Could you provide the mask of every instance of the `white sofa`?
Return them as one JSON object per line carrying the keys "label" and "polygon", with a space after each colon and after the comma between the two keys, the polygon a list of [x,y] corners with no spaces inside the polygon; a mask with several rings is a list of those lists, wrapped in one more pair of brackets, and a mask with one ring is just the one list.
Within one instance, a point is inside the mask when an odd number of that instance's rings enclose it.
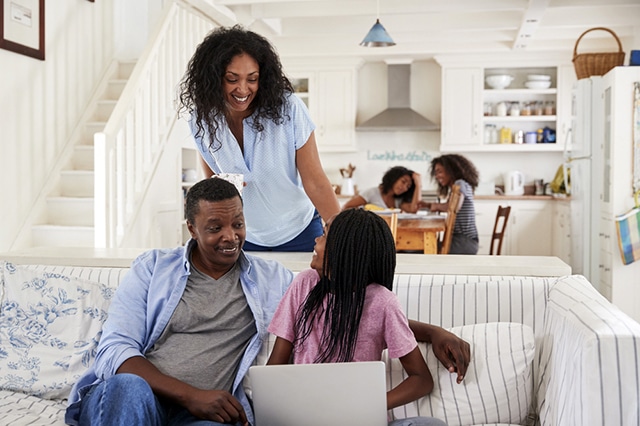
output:
{"label": "white sofa", "polygon": [[[463,384],[457,386],[434,359],[427,345],[421,344],[437,385],[428,397],[392,411],[396,417],[433,413],[450,424],[640,425],[640,326],[601,296],[584,277],[572,275],[560,276],[570,269],[554,260],[550,264],[531,258],[500,259],[478,256],[466,266],[455,266],[455,256],[442,263],[442,256],[400,255],[396,276],[396,291],[410,318],[451,328],[472,343],[474,359]],[[127,267],[104,267],[105,262],[70,262],[86,266],[61,266],[40,264],[4,256],[1,265],[2,311],[0,315],[0,425],[62,425],[68,391],[75,380],[91,361],[110,299]],[[389,386],[401,381],[403,373],[398,361],[387,361]],[[295,270],[306,266],[308,254],[299,258],[289,255],[283,263]],[[264,362],[271,346],[266,344],[257,362]]]}

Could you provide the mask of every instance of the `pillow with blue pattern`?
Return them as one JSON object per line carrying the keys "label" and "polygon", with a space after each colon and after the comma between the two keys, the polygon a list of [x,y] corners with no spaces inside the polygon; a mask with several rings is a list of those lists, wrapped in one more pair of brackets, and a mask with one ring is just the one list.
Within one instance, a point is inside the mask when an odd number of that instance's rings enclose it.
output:
{"label": "pillow with blue pattern", "polygon": [[109,305],[115,289],[102,284],[58,273],[43,271],[3,261],[0,276],[1,301],[0,308],[0,389],[20,392],[48,399],[58,399],[67,398],[72,386],[93,361],[101,334],[102,325],[106,319]]}

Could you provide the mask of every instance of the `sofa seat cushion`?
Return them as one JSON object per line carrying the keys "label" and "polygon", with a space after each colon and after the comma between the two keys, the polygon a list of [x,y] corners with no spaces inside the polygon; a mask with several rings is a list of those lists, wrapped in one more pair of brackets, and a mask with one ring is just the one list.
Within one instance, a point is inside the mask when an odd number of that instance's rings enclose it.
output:
{"label": "sofa seat cushion", "polygon": [[0,389],[20,392],[49,399],[61,399],[67,397],[74,383],[93,361],[110,301],[115,289],[107,285],[61,273],[40,270],[4,262],[0,274]]}
{"label": "sofa seat cushion", "polygon": [[17,392],[0,390],[0,425],[25,426],[60,426],[64,425],[64,414],[67,406],[66,401],[53,400],[49,400]]}
{"label": "sofa seat cushion", "polygon": [[[449,373],[434,355],[430,345],[420,343],[421,349],[426,356],[427,363],[434,379],[434,388],[430,394],[414,402],[393,410],[394,418],[403,418],[417,416],[427,416],[439,418],[450,426],[463,425],[504,423],[509,424],[526,424],[532,407],[533,385],[533,374],[532,370],[535,351],[534,334],[530,326],[518,323],[496,322],[455,327],[448,330],[470,343],[472,359],[462,384],[456,384],[456,375]],[[399,359],[388,360],[385,353],[389,377],[388,388],[395,387],[406,377]]]}

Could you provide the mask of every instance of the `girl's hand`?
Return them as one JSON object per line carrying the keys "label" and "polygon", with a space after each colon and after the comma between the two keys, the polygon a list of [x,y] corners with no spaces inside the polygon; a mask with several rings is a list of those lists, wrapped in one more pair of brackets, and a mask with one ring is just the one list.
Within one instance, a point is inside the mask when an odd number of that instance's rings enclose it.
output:
{"label": "girl's hand", "polygon": [[431,210],[431,207],[432,203],[428,202],[420,201],[419,204],[419,208],[430,210]]}

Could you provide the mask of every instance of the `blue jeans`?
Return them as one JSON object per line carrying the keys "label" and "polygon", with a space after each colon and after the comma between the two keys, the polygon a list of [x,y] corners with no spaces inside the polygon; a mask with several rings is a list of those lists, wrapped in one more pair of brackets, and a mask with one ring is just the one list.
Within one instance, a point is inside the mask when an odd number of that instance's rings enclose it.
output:
{"label": "blue jeans", "polygon": [[80,409],[79,424],[83,426],[101,425],[116,426],[130,426],[134,425],[155,426],[222,426],[221,423],[197,419],[184,408],[174,405],[163,405],[154,394],[146,381],[140,377],[132,374],[116,374],[107,380],[93,386],[82,399]]}
{"label": "blue jeans", "polygon": [[448,425],[444,422],[442,420],[430,417],[410,417],[412,418],[398,419],[388,423],[389,426],[446,426]]}
{"label": "blue jeans", "polygon": [[292,240],[281,245],[272,247],[262,246],[246,241],[243,246],[243,250],[248,251],[270,251],[293,252],[312,252],[315,245],[315,238],[323,234],[323,226],[321,218],[317,211],[316,211],[312,220],[308,226],[296,237]]}

